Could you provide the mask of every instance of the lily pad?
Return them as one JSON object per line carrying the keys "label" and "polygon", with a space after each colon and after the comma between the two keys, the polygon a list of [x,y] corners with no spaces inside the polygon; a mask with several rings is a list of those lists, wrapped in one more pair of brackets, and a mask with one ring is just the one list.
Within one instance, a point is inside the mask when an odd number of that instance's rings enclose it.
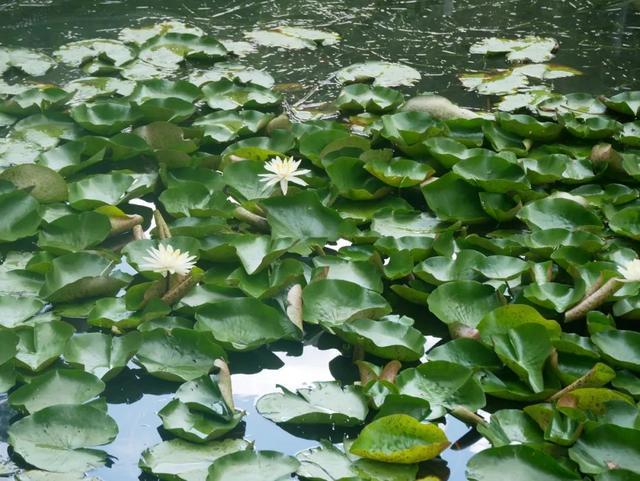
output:
{"label": "lily pad", "polygon": [[69,339],[64,351],[64,360],[73,366],[79,367],[105,381],[114,377],[124,368],[140,347],[142,339],[139,333],[133,332],[116,338],[108,334],[96,333],[80,333]]}
{"label": "lily pad", "polygon": [[501,303],[494,288],[488,285],[471,280],[449,282],[437,287],[430,295],[428,301],[429,309],[443,322],[449,325],[451,329],[455,329],[456,325],[471,327],[476,327],[485,315],[499,307]]}
{"label": "lily pad", "polygon": [[189,381],[207,374],[213,370],[215,359],[227,357],[224,350],[212,340],[211,336],[186,329],[177,328],[172,330],[169,334],[161,330],[156,330],[143,333],[142,338],[142,343],[136,355],[136,361],[144,367],[151,375],[171,381]]}
{"label": "lily pad", "polygon": [[402,371],[397,378],[396,384],[400,390],[400,393],[429,400],[432,411],[427,419],[436,419],[444,415],[447,409],[452,409],[461,405],[472,411],[485,407],[486,399],[482,388],[474,377],[474,373],[472,369],[447,361],[434,360],[423,364],[416,368],[409,368]]}
{"label": "lily pad", "polygon": [[26,191],[22,190],[15,190],[6,192],[0,192],[0,216],[3,220],[0,226],[0,242],[11,242],[23,238],[31,236],[35,234],[42,220],[38,201]]}
{"label": "lily pad", "polygon": [[209,470],[207,481],[235,481],[239,480],[248,481],[278,481],[290,476],[299,468],[300,464],[296,458],[273,451],[240,451],[219,457]]}
{"label": "lily pad", "polygon": [[640,91],[628,91],[613,96],[604,100],[604,102],[610,109],[623,114],[638,117],[640,114]]}
{"label": "lily pad", "polygon": [[73,334],[75,329],[71,325],[61,321],[55,320],[48,322],[38,323],[32,326],[20,326],[13,331],[19,338],[15,359],[18,366],[28,369],[34,372],[39,372],[53,363],[57,360],[64,350],[67,342]]}
{"label": "lily pad", "polygon": [[14,423],[8,430],[9,442],[17,453],[31,465],[45,470],[57,472],[83,471],[102,466],[107,460],[107,453],[92,447],[107,444],[114,440],[118,432],[117,423],[104,412],[88,405],[59,405],[45,408]]}
{"label": "lily pad", "polygon": [[218,302],[201,307],[196,314],[197,322],[195,326],[196,330],[211,332],[215,340],[228,349],[240,351],[252,350],[280,339],[288,337],[295,337],[295,328],[282,312],[255,299],[249,298],[243,298]]}
{"label": "lily pad", "polygon": [[307,285],[302,291],[303,307],[303,319],[307,322],[315,324],[321,324],[329,327],[360,318],[376,318],[388,314],[391,310],[386,300],[379,294],[352,282],[335,279],[325,279],[313,282]]}
{"label": "lily pad", "polygon": [[544,198],[546,199],[537,200],[528,204],[519,212],[518,217],[526,223],[532,229],[544,229],[565,228],[571,230],[582,229],[590,231],[596,231],[602,228],[602,224],[599,218],[593,211],[572,200],[560,198]]}
{"label": "lily pad", "polygon": [[259,110],[268,109],[277,105],[281,102],[281,97],[279,94],[259,85],[250,84],[237,84],[225,77],[220,80],[206,83],[202,88],[205,100],[210,108],[218,110],[236,110],[242,108]]}
{"label": "lily pad", "polygon": [[62,46],[54,52],[54,56],[60,61],[71,66],[78,67],[87,62],[94,59],[99,58],[119,66],[135,58],[135,52],[132,48],[117,40],[97,38],[72,42]]}
{"label": "lily pad", "polygon": [[616,365],[636,371],[640,371],[640,333],[635,331],[623,330],[612,330],[597,333],[592,336],[592,342],[596,345],[603,355],[612,365]]}
{"label": "lily pad", "polygon": [[371,87],[364,84],[355,84],[344,87],[336,101],[337,106],[341,111],[348,112],[360,112],[385,113],[393,110],[400,106],[404,101],[404,97],[399,91],[384,87],[376,86]]}
{"label": "lily pad", "polygon": [[193,126],[203,129],[204,134],[204,140],[215,143],[223,143],[232,141],[240,137],[256,134],[268,124],[273,115],[252,110],[243,110],[239,112],[231,111],[226,111],[216,112],[194,120]]}
{"label": "lily pad", "polygon": [[188,441],[199,444],[206,443],[219,438],[236,428],[242,419],[244,412],[236,411],[228,420],[219,416],[213,416],[201,409],[193,408],[175,398],[161,410],[157,413],[162,420],[164,429],[176,436]]}
{"label": "lily pad", "polygon": [[262,416],[276,423],[309,424],[332,424],[340,426],[352,426],[362,424],[367,416],[368,408],[364,396],[353,386],[347,386],[343,388],[337,382],[315,382],[310,387],[298,389],[296,394],[280,386],[283,392],[268,394],[259,398],[255,407]]}
{"label": "lily pad", "polygon": [[162,479],[176,479],[182,481],[206,481],[208,469],[215,461],[224,455],[239,451],[244,451],[250,449],[250,443],[244,440],[230,439],[203,444],[193,444],[179,439],[167,440],[145,450],[142,454],[139,465],[144,471],[152,473]]}
{"label": "lily pad", "polygon": [[55,65],[55,61],[48,56],[40,52],[24,48],[12,48],[3,46],[0,50],[0,73],[4,74],[7,71],[12,68],[18,68],[28,75],[37,76],[43,76],[49,69]]}
{"label": "lily pad", "polygon": [[68,302],[87,297],[94,297],[102,295],[113,295],[123,285],[127,282],[124,278],[118,278],[109,274],[114,265],[112,261],[98,254],[86,252],[77,252],[58,257],[52,261],[51,269],[46,273],[45,282],[41,290],[42,296],[53,302]]}
{"label": "lily pad", "polygon": [[96,246],[106,239],[111,234],[111,224],[108,217],[102,214],[90,211],[85,213],[67,215],[59,218],[48,224],[41,230],[39,235],[38,244],[42,249],[55,253],[61,253],[76,252]]}
{"label": "lily pad", "polygon": [[496,38],[487,38],[473,44],[470,49],[470,54],[482,54],[486,55],[497,54],[507,54],[507,59],[511,62],[527,62],[540,63],[545,62],[553,58],[553,52],[558,48],[558,44],[555,39],[535,36],[530,36],[518,39]]}
{"label": "lily pad", "polygon": [[81,126],[89,131],[99,135],[112,135],[121,131],[126,127],[133,125],[141,116],[140,112],[129,102],[122,100],[118,101],[114,100],[106,101],[97,102],[78,105],[71,110],[70,114],[74,120]]}
{"label": "lily pad", "polygon": [[471,481],[493,481],[504,476],[505,470],[521,479],[533,479],[541,481],[577,481],[583,478],[569,469],[548,454],[525,445],[511,445],[487,449],[473,456],[467,466],[467,478]]}
{"label": "lily pad", "polygon": [[587,431],[569,450],[569,455],[579,466],[582,472],[590,474],[601,474],[613,469],[627,469],[637,473],[640,460],[640,431],[609,424],[604,424]]}
{"label": "lily pad", "polygon": [[368,61],[370,62],[357,63],[347,67],[343,68],[336,73],[337,80],[341,83],[352,83],[372,81],[374,86],[391,87],[403,85],[410,86],[419,81],[421,77],[420,73],[416,69],[402,64],[382,61]]}
{"label": "lily pad", "polygon": [[553,349],[552,345],[545,328],[539,324],[531,323],[526,323],[509,330],[507,334],[493,336],[494,349],[499,358],[524,381],[528,383],[535,393],[543,392],[544,388],[543,368]]}
{"label": "lily pad", "polygon": [[336,326],[335,330],[337,334],[351,344],[361,346],[367,352],[382,358],[404,361],[415,361],[421,358],[424,353],[425,338],[420,332],[412,326],[412,319],[405,323],[400,317],[388,316],[376,321],[368,319],[358,319]]}
{"label": "lily pad", "polygon": [[65,404],[83,404],[95,398],[105,389],[105,384],[92,374],[79,370],[58,369],[49,371],[32,379],[30,383],[21,387],[9,395],[9,403],[15,408],[23,410],[31,414],[51,406]]}
{"label": "lily pad", "polygon": [[189,33],[167,32],[165,34],[153,37],[140,46],[139,59],[152,65],[162,68],[171,68],[187,59],[206,60],[211,61],[220,60],[226,57],[227,53],[226,49],[220,42],[213,38],[208,36]]}
{"label": "lily pad", "polygon": [[449,446],[450,444],[444,432],[437,426],[433,424],[422,424],[413,417],[402,414],[396,414],[377,419],[365,427],[350,448],[350,452],[365,458],[379,461],[409,464],[425,461],[433,458]]}

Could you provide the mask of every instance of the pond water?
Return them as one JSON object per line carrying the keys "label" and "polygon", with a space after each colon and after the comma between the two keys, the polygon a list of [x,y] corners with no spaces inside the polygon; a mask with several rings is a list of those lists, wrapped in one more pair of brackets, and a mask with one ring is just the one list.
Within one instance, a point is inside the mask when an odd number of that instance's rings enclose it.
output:
{"label": "pond water", "polygon": [[[636,53],[640,42],[640,0],[489,0],[181,0],[13,0],[0,2],[1,21],[0,44],[41,48],[47,46],[54,48],[68,41],[99,37],[114,38],[120,29],[172,18],[191,23],[222,39],[241,40],[245,31],[287,24],[328,29],[339,33],[343,40],[338,44],[313,51],[283,51],[264,49],[245,58],[245,63],[267,69],[280,83],[303,83],[299,95],[341,67],[360,61],[381,59],[404,63],[417,69],[424,75],[416,90],[441,93],[468,105],[481,105],[483,101],[475,95],[464,93],[456,76],[463,71],[504,65],[500,58],[486,65],[483,56],[469,56],[468,49],[473,42],[486,37],[527,35],[554,36],[561,44],[554,62],[583,70],[584,76],[561,80],[553,87],[562,92],[586,91],[601,94],[630,87],[640,74],[640,56]],[[65,71],[57,71],[52,76],[64,77]]]}
{"label": "pond water", "polygon": [[[580,91],[603,94],[636,86],[640,73],[640,1],[607,0],[514,0],[492,1],[464,0],[221,0],[45,0],[13,1],[0,2],[0,44],[51,49],[69,41],[97,37],[114,38],[120,29],[167,19],[187,21],[223,39],[241,39],[245,31],[287,24],[332,30],[342,35],[342,43],[312,52],[265,50],[242,59],[245,64],[266,69],[281,83],[302,84],[289,90],[289,95],[299,97],[339,68],[355,62],[380,59],[405,63],[418,69],[424,77],[414,90],[438,92],[467,105],[482,105],[484,100],[462,90],[456,77],[459,72],[497,66],[481,57],[469,57],[468,48],[475,40],[491,36],[541,35],[557,37],[561,46],[555,62],[583,70],[584,76],[561,80],[555,88],[561,92]],[[338,443],[344,433],[309,430],[287,432],[257,415],[254,405],[258,396],[276,390],[277,383],[293,389],[309,382],[336,379],[352,382],[357,373],[331,342],[316,337],[308,339],[305,347],[287,345],[231,359],[236,403],[248,413],[242,428],[245,438],[255,441],[256,449],[275,449],[292,454],[318,444],[317,440],[329,437]],[[112,466],[95,472],[105,481],[126,481],[139,477],[137,465],[142,450],[162,440],[157,413],[171,398],[176,385],[155,380],[133,366],[110,383],[106,394],[110,413],[119,423],[120,436],[107,450],[115,459]],[[444,462],[430,467],[444,479],[464,481],[464,467],[476,444],[470,449],[445,451]],[[0,397],[0,456],[6,448],[6,430],[12,416],[4,398]],[[458,440],[468,429],[460,422],[447,417],[446,430],[451,440]],[[57,68],[48,78],[53,81],[67,80],[69,73]],[[336,87],[329,85],[320,93],[333,94]],[[139,479],[155,479],[141,474]]]}

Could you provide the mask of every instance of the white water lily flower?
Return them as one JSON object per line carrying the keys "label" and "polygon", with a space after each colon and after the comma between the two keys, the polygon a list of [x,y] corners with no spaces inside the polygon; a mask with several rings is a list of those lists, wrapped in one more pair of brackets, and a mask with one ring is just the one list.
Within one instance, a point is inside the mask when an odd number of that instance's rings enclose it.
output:
{"label": "white water lily flower", "polygon": [[295,161],[293,157],[289,157],[281,158],[278,156],[265,164],[265,169],[272,173],[264,174],[259,174],[260,180],[265,183],[267,187],[272,186],[279,183],[283,195],[286,195],[289,182],[303,186],[307,186],[306,182],[298,177],[312,172],[307,169],[298,169],[301,160]]}
{"label": "white water lily flower", "polygon": [[195,265],[196,256],[191,256],[186,250],[183,254],[179,249],[175,249],[170,245],[160,244],[158,248],[153,247],[147,250],[148,256],[143,258],[143,263],[139,264],[140,270],[157,272],[161,274],[165,277],[169,274],[177,274],[185,277],[192,269]]}
{"label": "white water lily flower", "polygon": [[640,259],[636,258],[625,265],[625,266],[618,269],[624,278],[625,281],[631,282],[635,282],[640,281]]}

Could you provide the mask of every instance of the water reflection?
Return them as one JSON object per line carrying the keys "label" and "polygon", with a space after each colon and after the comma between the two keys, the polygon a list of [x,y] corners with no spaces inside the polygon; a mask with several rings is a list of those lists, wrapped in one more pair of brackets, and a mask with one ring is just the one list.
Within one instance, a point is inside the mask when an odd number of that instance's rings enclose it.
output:
{"label": "water reflection", "polygon": [[[247,30],[271,27],[285,23],[333,29],[344,38],[340,44],[311,51],[286,52],[275,49],[262,49],[244,59],[245,63],[265,68],[273,74],[278,82],[300,82],[308,88],[341,67],[357,61],[381,59],[404,62],[418,69],[424,76],[417,90],[440,92],[470,105],[482,103],[477,96],[463,92],[456,77],[462,70],[504,66],[502,61],[468,56],[468,48],[475,40],[489,36],[544,35],[557,37],[562,47],[554,61],[584,70],[585,76],[562,80],[554,86],[561,91],[586,91],[605,94],[618,89],[637,86],[640,58],[637,54],[640,43],[640,14],[637,1],[585,0],[581,2],[490,0],[283,0],[277,1],[243,0],[232,2],[220,0],[186,0],[179,2],[164,0],[61,0],[57,1],[4,2],[1,6],[4,26],[0,33],[0,43],[49,49],[69,41],[99,36],[114,37],[121,28],[171,18],[190,22],[221,38],[239,40]],[[81,76],[79,72],[58,69],[52,73],[52,80]],[[305,93],[291,93],[297,97]]]}

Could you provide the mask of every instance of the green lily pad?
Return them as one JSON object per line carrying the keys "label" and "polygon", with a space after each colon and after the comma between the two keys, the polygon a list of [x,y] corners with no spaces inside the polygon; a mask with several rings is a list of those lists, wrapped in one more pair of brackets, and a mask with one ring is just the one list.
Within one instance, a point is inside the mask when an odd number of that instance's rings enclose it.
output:
{"label": "green lily pad", "polygon": [[417,70],[411,67],[402,64],[382,61],[368,61],[370,62],[357,63],[341,69],[336,74],[336,79],[341,83],[352,83],[372,81],[374,86],[391,87],[403,85],[410,86],[420,80],[421,76]]}
{"label": "green lily pad", "polygon": [[627,469],[637,473],[640,460],[640,431],[609,424],[605,424],[596,427],[584,433],[569,450],[569,457],[579,465],[582,472],[590,474],[601,474],[613,469]]}
{"label": "green lily pad", "polygon": [[19,189],[27,189],[32,197],[42,203],[47,203],[62,202],[67,200],[67,184],[61,175],[47,167],[41,165],[31,164],[21,164],[3,170],[0,174],[0,179],[9,181]]}
{"label": "green lily pad", "polygon": [[272,88],[275,83],[274,79],[268,72],[238,63],[230,62],[224,62],[216,64],[213,68],[206,70],[196,71],[189,75],[189,81],[198,86],[201,86],[208,82],[214,82],[224,78],[241,83],[250,83],[268,88]]}
{"label": "green lily pad", "polygon": [[138,350],[142,341],[140,334],[136,332],[132,332],[123,336],[115,337],[108,334],[96,333],[82,333],[74,335],[68,342],[63,353],[65,361],[75,367],[79,367],[105,381],[114,377],[123,369]]}
{"label": "green lily pad", "polygon": [[359,319],[347,322],[335,327],[336,334],[353,345],[362,346],[364,351],[382,358],[404,361],[415,361],[420,359],[424,353],[425,338],[420,332],[412,326],[412,320],[405,322],[400,318],[388,316],[379,320]]}
{"label": "green lily pad", "polygon": [[495,192],[500,193],[526,191],[531,188],[528,180],[525,175],[525,171],[517,164],[509,161],[498,155],[481,155],[470,157],[459,161],[453,166],[452,171],[460,177],[473,185],[476,185],[488,192]]}
{"label": "green lily pad", "polygon": [[[11,329],[17,327],[30,318],[40,312],[45,305],[44,301],[36,297],[29,296],[3,295],[0,298],[0,326],[4,328]],[[0,358],[0,364],[4,361]]]}
{"label": "green lily pad", "polygon": [[501,303],[494,288],[488,285],[471,280],[449,282],[437,287],[429,296],[428,303],[430,311],[452,329],[459,325],[475,328],[486,314],[499,307]]}
{"label": "green lily pad", "polygon": [[[348,455],[325,440],[319,447],[303,451],[296,455],[301,464],[297,474],[305,479],[317,481],[333,481],[337,479],[364,479],[368,481],[415,481],[418,467],[414,464],[401,464],[380,462]],[[345,443],[344,448],[349,449],[349,443]]]}
{"label": "green lily pad", "polygon": [[562,126],[553,122],[544,122],[536,120],[534,117],[527,115],[515,115],[503,112],[496,113],[496,119],[502,128],[521,137],[528,138],[543,142],[550,142],[558,138],[562,131]]}
{"label": "green lily pad", "polygon": [[62,89],[55,87],[44,87],[40,88],[34,88],[26,90],[0,103],[0,112],[14,116],[23,117],[41,112],[63,108],[66,103],[70,100],[72,94]]}
{"label": "green lily pad", "polygon": [[305,49],[316,50],[316,44],[310,39],[302,38],[296,35],[289,35],[283,32],[276,31],[257,30],[245,33],[245,37],[255,43],[262,46],[281,48],[291,50],[300,50]]}
{"label": "green lily pad", "polygon": [[119,172],[115,172],[108,174],[97,174],[90,176],[69,184],[69,202],[72,207],[79,210],[87,210],[106,205],[116,205],[123,201],[129,189],[134,183],[135,179],[133,176]]}
{"label": "green lily pad", "polygon": [[245,440],[229,439],[203,444],[193,444],[180,439],[167,440],[147,449],[142,453],[139,465],[144,471],[153,474],[161,479],[173,479],[183,481],[206,481],[209,466],[222,456],[235,452],[251,449],[251,444]]}
{"label": "green lily pad", "polygon": [[612,231],[621,236],[633,239],[640,239],[640,230],[637,226],[637,221],[640,216],[640,207],[632,204],[632,205],[623,208],[611,214],[608,220],[609,221],[609,225]]}
{"label": "green lily pad", "polygon": [[54,60],[42,53],[37,51],[24,48],[12,48],[3,46],[0,50],[0,72],[3,74],[12,68],[16,68],[29,75],[36,76],[43,76],[49,69],[55,65]]}
{"label": "green lily pad", "polygon": [[215,143],[223,143],[232,141],[240,137],[256,134],[267,125],[273,116],[272,114],[264,113],[253,110],[243,110],[239,112],[228,111],[215,112],[195,120],[193,126],[203,129],[204,135],[204,140]]}
{"label": "green lily pad", "polygon": [[111,231],[111,224],[108,217],[102,214],[90,211],[85,213],[67,215],[59,218],[45,226],[40,232],[38,240],[39,247],[47,251],[55,253],[60,253],[77,252],[95,246],[99,244],[108,237]]}
{"label": "green lily pad", "polygon": [[41,291],[42,296],[53,302],[67,302],[88,297],[96,297],[102,295],[113,295],[123,285],[127,283],[126,279],[108,275],[115,264],[110,260],[98,254],[86,252],[78,252],[64,255],[53,260],[51,266],[45,277],[45,281]]}
{"label": "green lily pad", "polygon": [[215,340],[228,349],[240,351],[252,350],[280,339],[295,336],[295,326],[287,319],[283,313],[270,306],[252,298],[244,298],[218,302],[202,306],[196,313],[197,322],[195,326],[196,330],[211,332]]}
{"label": "green lily pad", "polygon": [[264,417],[276,423],[309,424],[332,424],[340,426],[355,426],[363,423],[368,413],[368,408],[364,396],[353,386],[342,387],[336,382],[314,382],[307,388],[299,388],[296,394],[281,386],[283,393],[273,393],[265,395],[258,399],[256,406],[257,411]]}
{"label": "green lily pad", "polygon": [[28,369],[34,372],[39,372],[56,361],[64,350],[67,342],[73,334],[75,329],[71,325],[61,321],[55,320],[48,322],[38,323],[32,326],[20,326],[13,330],[19,339],[15,359],[18,366]]}
{"label": "green lily pad", "polygon": [[379,180],[369,174],[363,161],[359,159],[350,157],[339,157],[326,167],[327,174],[341,196],[354,200],[371,200],[379,198],[385,195],[389,189]]}
{"label": "green lily pad", "polygon": [[188,441],[199,444],[206,443],[219,438],[236,428],[242,419],[244,413],[240,411],[236,411],[229,419],[211,415],[201,409],[193,408],[175,398],[157,413],[162,420],[164,429],[176,436]]}
{"label": "green lily pad", "polygon": [[520,479],[534,479],[538,481],[577,481],[583,478],[569,469],[548,454],[525,445],[510,445],[487,449],[473,456],[467,464],[467,478],[471,481],[493,481],[504,476],[506,471]]}
{"label": "green lily pad", "polygon": [[591,210],[572,200],[560,198],[547,198],[534,201],[528,204],[519,212],[518,217],[523,221],[532,229],[545,229],[564,228],[570,230],[582,229],[587,230],[596,231],[602,228],[602,223],[596,214]]}
{"label": "green lily pad", "polygon": [[92,447],[107,444],[114,440],[118,432],[117,423],[104,412],[88,405],[60,405],[48,407],[18,421],[8,428],[9,442],[17,453],[31,465],[43,469],[56,472],[84,471],[101,466],[107,461],[107,453]]}
{"label": "green lily pad", "polygon": [[388,115],[384,115],[381,119],[382,123],[382,129],[379,134],[393,143],[401,150],[410,155],[426,153],[427,148],[421,143],[429,138],[441,136],[447,132],[447,128],[444,123],[435,119],[428,114],[423,112],[413,111],[407,111]]}
{"label": "green lily pad", "polygon": [[78,105],[71,110],[70,114],[76,123],[91,132],[100,135],[113,135],[134,124],[140,117],[140,113],[130,102],[122,100],[120,101],[112,100],[110,101],[103,101]]}
{"label": "green lily pad", "polygon": [[416,368],[409,368],[402,371],[398,376],[396,382],[401,394],[428,399],[432,410],[427,419],[437,419],[445,414],[446,410],[461,406],[473,411],[484,407],[486,400],[482,387],[474,377],[474,373],[472,369],[447,361],[434,360],[423,364]]}
{"label": "green lily pad", "polygon": [[434,458],[450,445],[445,433],[437,426],[433,424],[422,424],[413,417],[402,414],[396,414],[377,419],[365,427],[350,448],[350,452],[365,458],[379,461],[409,464],[425,461]]}
{"label": "green lily pad", "polygon": [[419,184],[426,180],[435,171],[429,165],[417,162],[410,159],[400,158],[394,158],[387,161],[377,159],[369,161],[364,165],[364,169],[383,182],[391,186],[401,188],[414,186]]}
{"label": "green lily pad", "polygon": [[98,58],[106,60],[118,67],[135,58],[135,51],[130,47],[119,41],[110,39],[102,39],[98,38],[78,41],[69,43],[61,47],[54,52],[54,56],[60,61],[71,66],[78,67],[91,60]]}
{"label": "green lily pad", "polygon": [[230,80],[224,78],[214,82],[206,83],[202,88],[205,100],[210,108],[218,110],[236,110],[241,108],[259,110],[268,109],[277,105],[281,102],[281,97],[279,94],[259,85],[249,84],[237,84]]}
{"label": "green lily pad", "polygon": [[544,390],[543,368],[553,349],[552,345],[545,327],[535,323],[525,323],[511,329],[505,334],[492,336],[495,351],[499,358],[524,381],[528,383],[536,394]]}
{"label": "green lily pad", "polygon": [[640,91],[628,91],[613,96],[609,98],[604,99],[604,103],[611,109],[617,112],[627,115],[638,117],[640,114]]}
{"label": "green lily pad", "polygon": [[556,40],[551,38],[531,36],[521,38],[513,39],[495,37],[484,39],[473,44],[469,50],[471,54],[482,54],[486,55],[501,54],[507,54],[507,59],[511,62],[527,62],[540,63],[545,62],[553,58],[553,52],[558,48],[558,44]]}
{"label": "green lily pad", "polygon": [[526,299],[545,308],[552,309],[560,313],[565,311],[580,301],[584,294],[584,285],[575,287],[570,285],[552,282],[544,282],[537,284],[531,284],[525,287],[523,294]]}
{"label": "green lily pad", "polygon": [[344,87],[336,101],[337,107],[344,112],[359,112],[386,113],[395,109],[401,105],[404,101],[404,96],[398,91],[384,87],[376,86],[371,87],[364,84],[355,84]]}
{"label": "green lily pad", "polygon": [[565,129],[574,136],[583,139],[605,139],[614,136],[622,131],[622,124],[613,119],[604,117],[591,117],[583,119],[579,117],[575,117],[569,114],[566,114],[560,117],[560,120]]}
{"label": "green lily pad", "polygon": [[227,51],[225,47],[218,41],[211,37],[189,33],[167,32],[165,34],[153,37],[140,46],[139,59],[150,64],[160,68],[173,68],[186,59],[204,60],[211,61],[220,60],[226,57]]}
{"label": "green lily pad", "polygon": [[144,367],[153,376],[172,381],[189,381],[207,374],[213,370],[215,359],[226,357],[224,350],[212,340],[211,336],[191,330],[178,328],[173,330],[168,334],[161,330],[146,332],[142,334],[142,343],[136,355],[137,362]]}
{"label": "green lily pad", "polygon": [[493,72],[465,73],[459,76],[462,86],[469,90],[474,91],[481,95],[498,95],[502,96],[506,95],[515,94],[529,85],[529,80],[525,74],[514,69],[500,70]]}
{"label": "green lily pad", "polygon": [[292,474],[299,468],[300,464],[296,458],[273,451],[239,451],[218,458],[214,464],[210,467],[207,481],[235,481],[239,480],[248,481],[277,481],[284,479]]}
{"label": "green lily pad", "polygon": [[291,26],[279,26],[271,30],[286,35],[312,41],[324,46],[331,45],[340,42],[340,36],[335,32]]}
{"label": "green lily pad", "polygon": [[120,31],[118,35],[119,40],[128,43],[134,43],[140,45],[152,38],[158,35],[162,35],[170,32],[179,33],[187,33],[195,35],[203,35],[204,33],[200,28],[174,20],[169,20],[138,28],[125,28]]}
{"label": "green lily pad", "polygon": [[464,338],[458,338],[450,341],[442,345],[437,346],[428,352],[428,356],[429,360],[436,360],[447,361],[467,367],[471,369],[482,369],[495,370],[502,366],[502,363],[492,350],[483,343],[474,339]]}
{"label": "green lily pad", "polygon": [[341,218],[337,211],[326,207],[321,203],[315,193],[306,191],[294,195],[270,198],[261,202],[267,213],[267,218],[273,238],[288,238],[308,241],[313,240],[330,241],[334,241],[342,237],[347,237],[354,232],[353,226]]}
{"label": "green lily pad", "polygon": [[10,191],[0,192],[0,216],[3,220],[0,226],[0,242],[11,242],[22,238],[31,236],[35,234],[42,220],[38,201],[26,191],[22,190],[10,190]]}
{"label": "green lily pad", "polygon": [[480,190],[465,181],[453,172],[450,172],[435,180],[424,185],[421,189],[429,208],[436,214],[438,218],[444,221],[459,221],[471,223],[477,223],[485,220],[487,216],[480,202],[479,195]]}
{"label": "green lily pad", "polygon": [[234,412],[227,404],[222,393],[215,376],[206,375],[185,383],[176,391],[175,398],[190,408],[227,420],[231,420],[234,416]]}
{"label": "green lily pad", "polygon": [[640,371],[640,333],[634,331],[624,330],[611,330],[597,333],[592,336],[592,341],[602,353],[605,358],[613,365],[615,365],[630,369],[634,371]]}
{"label": "green lily pad", "polygon": [[192,116],[195,112],[194,102],[202,96],[200,89],[187,81],[172,81],[161,79],[153,79],[137,83],[128,100],[139,107],[141,113],[147,120],[156,121],[182,122]]}
{"label": "green lily pad", "polygon": [[479,278],[477,268],[486,257],[478,251],[464,249],[457,253],[455,258],[443,256],[432,256],[416,266],[413,272],[422,280],[430,284],[439,285],[450,281],[469,280],[474,280]]}
{"label": "green lily pad", "polygon": [[42,153],[37,159],[37,163],[60,173],[63,177],[67,177],[103,160],[105,154],[105,150],[100,150],[95,154],[91,156],[85,155],[86,145],[83,141],[72,141]]}
{"label": "green lily pad", "polygon": [[105,384],[92,374],[79,370],[57,369],[48,371],[41,375],[33,378],[29,384],[23,386],[11,393],[9,397],[9,403],[15,408],[23,410],[31,414],[51,406],[63,404],[83,404],[95,398],[105,389]]}
{"label": "green lily pad", "polygon": [[540,428],[533,419],[522,411],[515,409],[503,409],[492,414],[489,423],[482,423],[478,425],[477,430],[484,436],[489,439],[493,447],[497,447],[514,444],[542,445],[544,441],[543,434]]}
{"label": "green lily pad", "polygon": [[342,324],[348,321],[360,318],[376,318],[390,313],[391,309],[386,300],[379,294],[352,282],[335,279],[325,279],[313,282],[307,285],[302,291],[303,307],[303,317],[304,321],[315,324],[322,324],[329,327]]}

